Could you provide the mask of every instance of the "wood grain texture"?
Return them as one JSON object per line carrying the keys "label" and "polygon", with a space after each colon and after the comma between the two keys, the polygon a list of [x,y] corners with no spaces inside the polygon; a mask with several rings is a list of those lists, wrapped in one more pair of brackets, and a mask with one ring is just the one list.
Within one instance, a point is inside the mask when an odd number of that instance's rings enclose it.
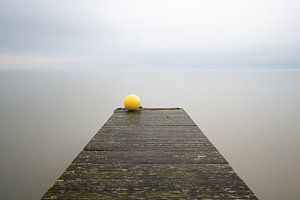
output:
{"label": "wood grain texture", "polygon": [[183,109],[175,108],[160,108],[156,109],[144,109],[134,112],[127,112],[122,109],[117,109],[104,125],[79,154],[61,176],[42,198],[45,199],[215,199],[257,199],[253,193],[234,171],[222,156]]}

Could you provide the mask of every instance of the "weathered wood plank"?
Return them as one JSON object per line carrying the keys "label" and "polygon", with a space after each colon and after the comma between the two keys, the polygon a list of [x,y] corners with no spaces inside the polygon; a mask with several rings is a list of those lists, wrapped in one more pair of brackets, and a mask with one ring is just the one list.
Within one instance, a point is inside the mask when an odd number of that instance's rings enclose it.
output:
{"label": "weathered wood plank", "polygon": [[118,179],[149,179],[156,178],[160,179],[163,178],[182,179],[183,177],[191,179],[203,179],[207,180],[213,178],[214,180],[226,178],[237,178],[237,176],[228,164],[188,164],[138,164],[120,164],[120,163],[112,165],[113,164],[93,164],[87,165],[84,163],[72,163],[66,170],[66,172],[60,177],[66,179],[71,179],[76,177],[80,178],[97,179],[109,179],[113,178]]}
{"label": "weathered wood plank", "polygon": [[133,141],[126,141],[98,142],[94,142],[90,143],[83,149],[86,151],[141,151],[147,151],[170,152],[201,152],[217,151],[214,146],[213,146],[205,139],[201,140],[203,141],[189,141],[173,143],[174,140],[170,142],[170,141],[163,142],[159,143],[157,140],[154,142]]}
{"label": "weathered wood plank", "polygon": [[117,163],[125,163],[148,164],[178,164],[182,163],[189,164],[201,163],[205,164],[214,163],[227,163],[224,158],[220,155],[218,151],[211,151],[189,152],[162,152],[152,151],[154,152],[146,151],[82,151],[73,162],[76,163],[100,164]]}
{"label": "weathered wood plank", "polygon": [[128,113],[121,111],[115,112],[113,116],[107,121],[106,126],[116,126],[114,125],[123,126],[196,126],[196,125],[191,119],[182,109],[168,110],[146,110],[148,109],[140,111],[132,112],[130,113],[131,117],[128,117]]}
{"label": "weathered wood plank", "polygon": [[[149,198],[155,198],[180,197],[184,198],[195,197],[212,198],[233,199],[237,196],[247,199],[255,197],[237,176],[228,164],[194,165],[180,165],[105,165],[95,165],[91,166],[81,165],[71,165],[61,178],[66,181],[60,182],[57,185],[56,190],[52,190],[53,194],[65,188],[67,188],[78,193],[88,193],[99,197],[98,194],[93,194],[95,187],[100,191],[101,195],[108,195],[112,193],[116,195],[122,195],[127,198],[131,195],[135,197],[148,199]],[[156,190],[157,186],[159,186],[159,190]],[[69,180],[76,180],[74,181],[67,181]],[[86,187],[88,185],[93,187]]]}
{"label": "weathered wood plank", "polygon": [[189,135],[200,137],[200,136],[204,137],[204,135],[197,126],[166,126],[162,128],[163,127],[157,126],[122,126],[116,125],[112,126],[108,126],[105,124],[99,131],[95,136],[96,137],[101,137],[113,135],[122,136],[145,136],[143,137],[152,136],[157,136],[157,137],[166,135],[171,138],[172,134],[177,134],[173,136],[179,136],[184,137],[191,136]]}
{"label": "weathered wood plank", "polygon": [[238,176],[222,156],[185,112],[181,109],[145,109],[135,112],[126,112],[121,109],[115,111],[112,116],[79,154],[62,175],[43,197],[43,199],[215,199],[257,199],[248,187]]}
{"label": "weathered wood plank", "polygon": [[98,140],[109,140],[107,139],[114,140],[124,140],[145,139],[149,140],[154,139],[175,139],[173,140],[180,139],[198,139],[206,138],[202,133],[197,130],[182,129],[174,130],[167,128],[170,130],[165,130],[160,132],[159,130],[147,130],[147,127],[143,129],[133,130],[131,130],[125,127],[126,128],[110,129],[105,129],[94,136],[93,140],[97,141]]}

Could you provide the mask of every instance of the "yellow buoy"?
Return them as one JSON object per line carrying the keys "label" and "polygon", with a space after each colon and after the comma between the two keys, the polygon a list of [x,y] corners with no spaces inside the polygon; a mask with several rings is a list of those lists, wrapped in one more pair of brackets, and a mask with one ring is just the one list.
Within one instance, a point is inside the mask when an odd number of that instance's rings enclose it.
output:
{"label": "yellow buoy", "polygon": [[129,95],[125,97],[124,101],[124,105],[126,109],[131,110],[136,110],[140,108],[141,104],[140,98],[136,95]]}

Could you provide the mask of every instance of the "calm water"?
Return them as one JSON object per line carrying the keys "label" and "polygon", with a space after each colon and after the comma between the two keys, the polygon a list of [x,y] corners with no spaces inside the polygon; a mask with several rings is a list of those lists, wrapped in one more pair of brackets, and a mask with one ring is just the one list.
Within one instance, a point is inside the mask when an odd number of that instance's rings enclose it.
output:
{"label": "calm water", "polygon": [[115,108],[122,106],[123,97],[130,93],[135,93],[140,96],[144,107],[183,107],[232,166],[259,198],[268,200],[299,199],[300,191],[300,71],[102,71],[98,70],[48,71],[0,71],[0,189],[1,199],[40,199],[44,193],[53,183],[112,113]]}

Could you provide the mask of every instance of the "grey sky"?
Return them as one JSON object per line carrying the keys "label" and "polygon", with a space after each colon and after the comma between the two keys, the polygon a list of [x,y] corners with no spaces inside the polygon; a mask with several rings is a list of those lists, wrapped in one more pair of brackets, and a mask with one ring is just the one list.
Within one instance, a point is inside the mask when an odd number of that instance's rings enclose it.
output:
{"label": "grey sky", "polygon": [[23,1],[9,0],[0,0],[0,68],[5,69],[9,68],[80,67],[109,67],[160,68],[213,68],[265,68],[300,69],[300,1],[286,0],[254,0],[250,1],[232,0],[208,0],[204,1],[196,0],[105,0],[65,0],[61,1],[51,0],[36,1],[32,0]]}

